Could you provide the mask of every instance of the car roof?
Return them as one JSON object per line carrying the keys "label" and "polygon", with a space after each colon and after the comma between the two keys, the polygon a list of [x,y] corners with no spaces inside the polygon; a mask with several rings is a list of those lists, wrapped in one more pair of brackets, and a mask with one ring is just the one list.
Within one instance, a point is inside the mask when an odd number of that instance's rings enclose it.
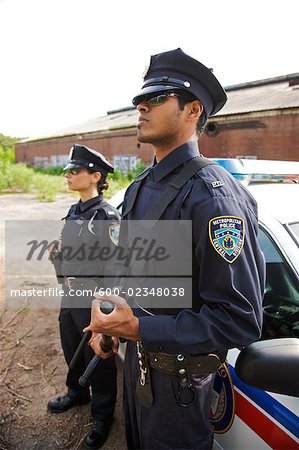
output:
{"label": "car roof", "polygon": [[259,212],[265,212],[275,217],[281,224],[285,224],[299,222],[299,184],[279,183],[262,183],[260,184],[253,184],[246,186],[246,187],[257,201]]}
{"label": "car roof", "polygon": [[[258,183],[246,185],[245,186],[257,201],[259,210],[261,212],[266,212],[277,219],[282,224],[297,222],[299,222],[299,184],[295,183]],[[113,206],[118,207],[122,203],[126,189],[120,189],[109,201]]]}
{"label": "car roof", "polygon": [[[257,201],[258,207],[259,222],[267,231],[271,230],[271,234],[275,239],[279,246],[297,274],[299,274],[298,246],[295,245],[294,235],[292,238],[284,225],[299,222],[299,184],[293,183],[264,183],[249,184],[245,186]],[[123,200],[126,189],[120,189],[109,201],[114,207],[119,207]]]}

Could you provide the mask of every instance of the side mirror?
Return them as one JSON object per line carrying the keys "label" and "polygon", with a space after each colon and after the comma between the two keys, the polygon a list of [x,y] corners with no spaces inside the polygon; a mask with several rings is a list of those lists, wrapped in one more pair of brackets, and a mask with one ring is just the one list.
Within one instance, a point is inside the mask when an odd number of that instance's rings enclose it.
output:
{"label": "side mirror", "polygon": [[270,392],[299,397],[299,338],[282,338],[256,342],[243,349],[238,356],[235,366],[235,370],[240,379],[249,385]]}

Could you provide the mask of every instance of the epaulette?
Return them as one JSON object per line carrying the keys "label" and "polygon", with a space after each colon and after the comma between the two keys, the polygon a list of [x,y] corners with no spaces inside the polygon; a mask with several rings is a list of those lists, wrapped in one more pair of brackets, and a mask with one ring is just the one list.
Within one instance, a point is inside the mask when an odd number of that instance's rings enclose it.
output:
{"label": "epaulette", "polygon": [[108,204],[102,205],[100,205],[99,208],[94,208],[97,210],[103,210],[105,213],[107,218],[110,219],[115,219],[119,220],[120,219],[120,215],[117,210],[115,210],[112,206],[107,203]]}

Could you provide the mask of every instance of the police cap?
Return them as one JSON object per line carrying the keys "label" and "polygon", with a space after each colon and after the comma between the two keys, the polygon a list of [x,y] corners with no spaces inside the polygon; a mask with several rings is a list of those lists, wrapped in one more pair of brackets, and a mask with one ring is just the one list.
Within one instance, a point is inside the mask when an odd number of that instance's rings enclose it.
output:
{"label": "police cap", "polygon": [[144,82],[141,92],[131,100],[136,107],[139,104],[143,97],[149,94],[163,92],[169,90],[183,90],[192,94],[202,103],[206,117],[207,118],[211,115],[215,114],[225,105],[227,98],[226,93],[219,82],[210,69],[185,53],[179,48],[151,56],[150,65],[148,70],[144,78]]}
{"label": "police cap", "polygon": [[71,149],[69,155],[69,160],[68,164],[64,168],[64,170],[81,168],[85,168],[94,172],[99,172],[106,176],[109,172],[112,173],[114,172],[114,168],[101,153],[89,148],[82,145],[75,144]]}

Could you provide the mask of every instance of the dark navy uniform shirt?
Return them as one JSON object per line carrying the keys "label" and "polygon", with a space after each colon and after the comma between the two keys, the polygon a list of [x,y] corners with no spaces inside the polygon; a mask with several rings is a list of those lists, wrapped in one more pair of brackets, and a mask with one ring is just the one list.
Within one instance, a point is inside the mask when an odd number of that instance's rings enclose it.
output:
{"label": "dark navy uniform shirt", "polygon": [[107,258],[105,260],[99,256],[101,248],[111,248],[111,253],[113,253],[114,248],[117,244],[117,237],[120,218],[118,211],[103,198],[103,193],[96,197],[84,202],[80,201],[71,206],[66,217],[66,221],[62,231],[61,240],[63,253],[62,262],[62,275],[67,276],[75,276],[87,277],[92,276],[103,277],[106,273],[114,274],[114,261]]}
{"label": "dark navy uniform shirt", "polygon": [[[197,288],[193,292],[192,309],[184,309],[176,315],[146,315],[139,318],[140,333],[143,344],[148,351],[163,351],[171,353],[199,354],[243,346],[258,339],[260,335],[262,320],[262,303],[265,279],[265,270],[264,259],[257,240],[258,223],[256,202],[249,192],[223,168],[218,165],[207,165],[198,171],[183,187],[162,215],[161,220],[192,220],[193,258],[193,282]],[[199,155],[197,142],[188,142],[175,150],[157,164],[153,163],[142,183],[133,207],[124,218],[130,220],[141,220],[167,187],[173,174],[179,172],[187,161]],[[134,183],[127,189],[123,210],[125,210],[134,189]]]}
{"label": "dark navy uniform shirt", "polygon": [[[81,218],[88,219],[90,215],[90,211],[92,211],[95,206],[99,205],[99,206],[103,205],[104,206],[109,204],[104,200],[103,194],[99,194],[99,195],[95,197],[84,202],[80,200],[78,202],[71,206],[66,217],[68,219],[74,220]],[[104,209],[100,208],[95,210],[97,211],[96,215],[96,220],[105,220],[107,217],[107,213]],[[110,204],[109,207],[111,206],[111,210],[118,218],[118,214]]]}

